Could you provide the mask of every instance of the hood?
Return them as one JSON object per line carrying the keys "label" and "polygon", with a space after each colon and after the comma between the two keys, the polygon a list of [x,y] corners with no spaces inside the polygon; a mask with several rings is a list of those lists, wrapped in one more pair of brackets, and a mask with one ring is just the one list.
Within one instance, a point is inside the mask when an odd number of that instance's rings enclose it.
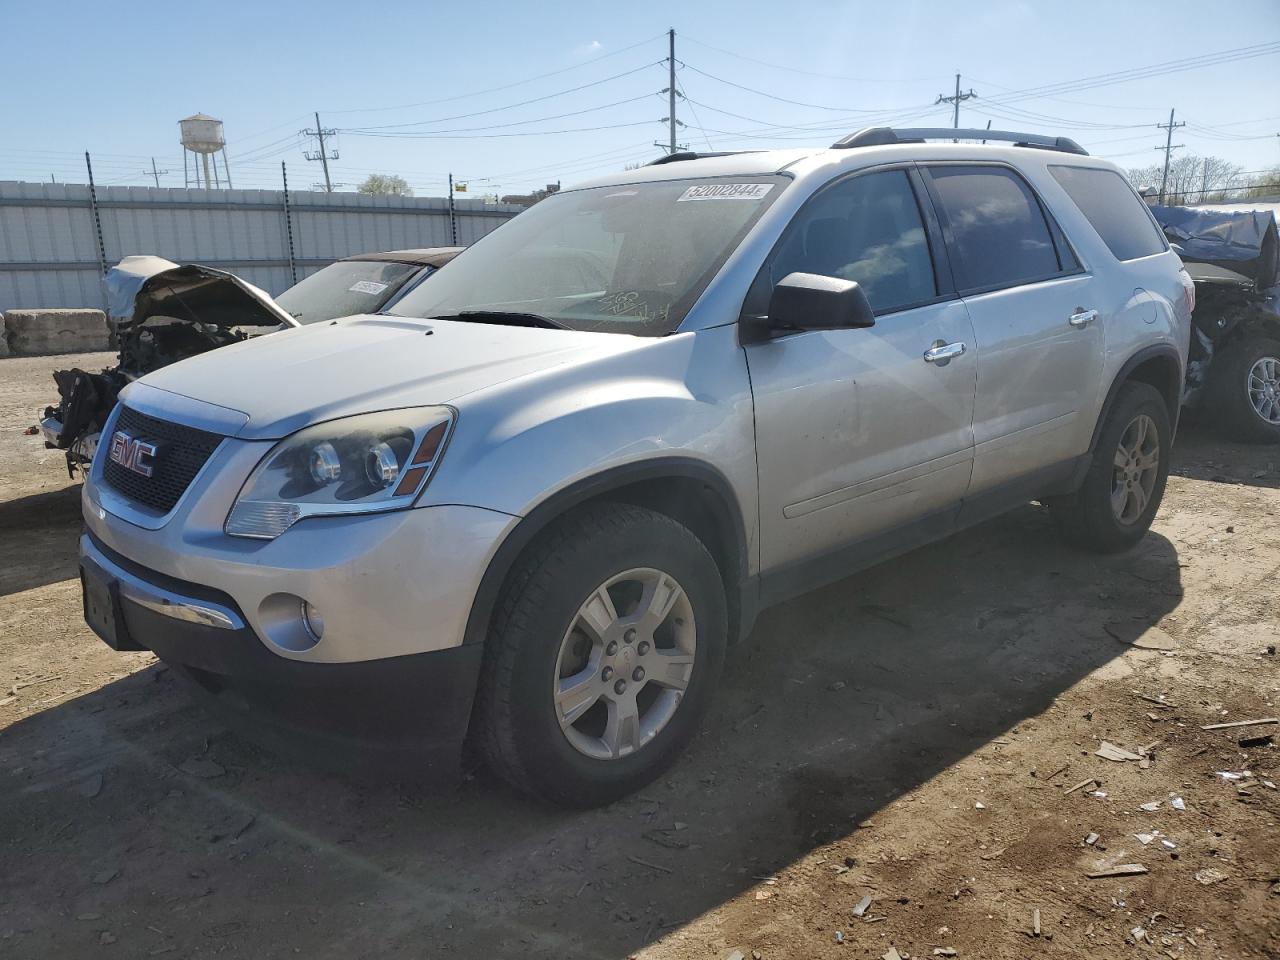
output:
{"label": "hood", "polygon": [[1184,265],[1184,269],[1193,281],[1198,284],[1232,287],[1243,289],[1253,289],[1254,281],[1248,277],[1234,271],[1212,264],[1188,261]]}
{"label": "hood", "polygon": [[154,316],[171,317],[224,327],[277,326],[298,327],[298,322],[278,305],[265,291],[228,272],[197,264],[180,265],[156,256],[130,256],[123,259],[104,276],[110,314],[121,328],[139,325]]}
{"label": "hood", "polygon": [[[306,326],[227,346],[157,370],[136,383],[156,389],[242,413],[248,420],[234,435],[244,439],[277,439],[313,423],[354,414],[412,406],[450,403],[469,393],[556,366],[637,349],[646,339],[622,335],[368,315]],[[133,385],[120,394],[126,403]]]}
{"label": "hood", "polygon": [[1250,278],[1261,290],[1280,283],[1280,243],[1275,216],[1268,210],[1243,211],[1200,208],[1154,206],[1151,211],[1168,238],[1180,247],[1182,261],[1213,264]]}

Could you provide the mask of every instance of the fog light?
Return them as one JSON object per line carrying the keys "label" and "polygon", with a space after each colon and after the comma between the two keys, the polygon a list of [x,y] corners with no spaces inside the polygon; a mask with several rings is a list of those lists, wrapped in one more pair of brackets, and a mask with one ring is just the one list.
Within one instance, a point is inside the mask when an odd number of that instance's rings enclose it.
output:
{"label": "fog light", "polygon": [[304,626],[310,636],[317,642],[322,638],[324,630],[324,619],[317,607],[304,600],[301,604],[301,615]]}

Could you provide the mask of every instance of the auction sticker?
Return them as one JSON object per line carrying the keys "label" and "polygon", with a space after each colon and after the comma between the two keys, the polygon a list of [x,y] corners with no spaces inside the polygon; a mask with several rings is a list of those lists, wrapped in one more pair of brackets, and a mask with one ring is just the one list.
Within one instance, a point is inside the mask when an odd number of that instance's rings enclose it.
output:
{"label": "auction sticker", "polygon": [[387,288],[387,284],[365,280],[358,280],[347,289],[351,292],[358,292],[373,295],[377,295],[383,292]]}
{"label": "auction sticker", "polygon": [[710,183],[690,187],[678,198],[676,202],[710,200],[741,200],[758,201],[764,198],[773,188],[774,184],[768,183]]}

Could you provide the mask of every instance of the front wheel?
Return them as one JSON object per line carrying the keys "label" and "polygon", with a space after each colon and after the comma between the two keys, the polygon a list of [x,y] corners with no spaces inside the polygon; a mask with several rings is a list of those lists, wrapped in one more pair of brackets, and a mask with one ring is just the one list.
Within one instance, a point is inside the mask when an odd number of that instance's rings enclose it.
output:
{"label": "front wheel", "polygon": [[668,766],[695,732],[709,702],[723,662],[727,628],[724,588],[717,567],[704,545],[685,527],[665,515],[627,504],[603,503],[573,512],[540,537],[517,565],[504,588],[489,635],[478,709],[481,743],[491,768],[521,792],[560,805],[584,807],[610,802],[648,783]]}
{"label": "front wheel", "polygon": [[1090,467],[1080,488],[1072,495],[1048,502],[1062,539],[1078,547],[1104,553],[1120,552],[1137,544],[1149,530],[1162,499],[1168,475],[1172,433],[1168,411],[1161,394],[1146,383],[1132,382],[1122,385],[1101,430]]}

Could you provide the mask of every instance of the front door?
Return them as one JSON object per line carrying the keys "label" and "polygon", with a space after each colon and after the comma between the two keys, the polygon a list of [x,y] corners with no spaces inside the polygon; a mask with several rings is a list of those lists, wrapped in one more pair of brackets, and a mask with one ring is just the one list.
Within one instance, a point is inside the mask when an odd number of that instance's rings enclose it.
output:
{"label": "front door", "polygon": [[754,399],[760,496],[762,571],[779,572],[837,551],[908,521],[933,517],[948,525],[969,483],[973,451],[972,424],[977,356],[967,310],[936,276],[914,177],[904,168],[856,174],[823,189],[801,209],[753,287],[746,310],[764,312],[773,284],[795,271],[858,281],[876,313],[876,325],[865,329],[800,332],[745,346]]}

